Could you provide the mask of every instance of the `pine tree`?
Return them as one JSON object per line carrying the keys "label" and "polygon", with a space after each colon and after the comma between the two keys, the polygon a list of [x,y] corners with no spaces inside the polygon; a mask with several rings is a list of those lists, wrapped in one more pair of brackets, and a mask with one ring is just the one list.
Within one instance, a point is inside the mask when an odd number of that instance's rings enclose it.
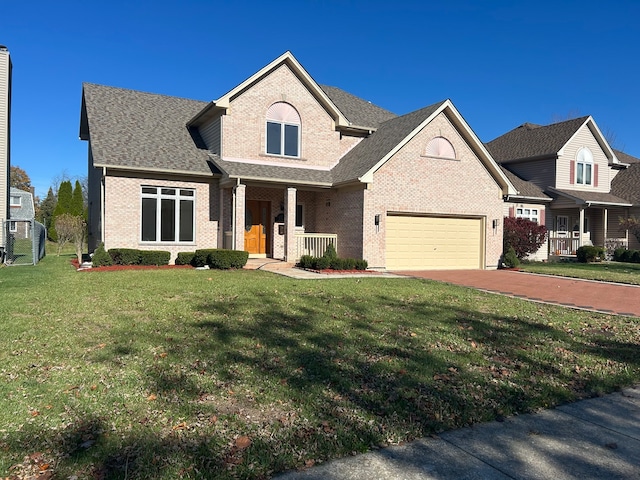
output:
{"label": "pine tree", "polygon": [[69,213],[75,216],[83,216],[84,212],[84,204],[82,188],[80,182],[76,180],[72,195],[71,208]]}
{"label": "pine tree", "polygon": [[71,182],[67,180],[62,182],[59,187],[57,197],[57,203],[53,213],[53,216],[49,230],[49,237],[53,242],[58,240],[55,228],[55,221],[58,216],[64,213],[70,213],[72,208],[72,203],[73,195]]}
{"label": "pine tree", "polygon": [[43,224],[48,230],[53,224],[52,219],[56,205],[57,201],[52,188],[50,187],[47,195],[45,199],[37,205],[36,219]]}

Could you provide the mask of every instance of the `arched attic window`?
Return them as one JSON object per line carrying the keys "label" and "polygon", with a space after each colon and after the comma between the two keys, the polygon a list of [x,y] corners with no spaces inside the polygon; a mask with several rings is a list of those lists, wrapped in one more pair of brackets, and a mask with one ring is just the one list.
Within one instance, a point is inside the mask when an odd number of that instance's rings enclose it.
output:
{"label": "arched attic window", "polygon": [[593,155],[589,148],[583,147],[577,152],[576,159],[576,184],[591,185],[594,183],[594,166]]}
{"label": "arched attic window", "polygon": [[266,154],[294,157],[300,157],[300,127],[301,123],[299,114],[293,106],[285,102],[276,102],[269,107],[266,116]]}
{"label": "arched attic window", "polygon": [[441,136],[437,136],[430,140],[426,146],[425,155],[428,156],[446,158],[455,159],[456,157],[455,150],[453,146],[446,138]]}

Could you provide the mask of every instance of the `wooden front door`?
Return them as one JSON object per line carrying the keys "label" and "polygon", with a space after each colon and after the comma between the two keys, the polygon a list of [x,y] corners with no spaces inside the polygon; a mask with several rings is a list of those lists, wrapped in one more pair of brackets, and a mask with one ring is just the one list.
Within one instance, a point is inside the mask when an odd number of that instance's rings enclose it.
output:
{"label": "wooden front door", "polygon": [[270,203],[263,201],[247,200],[245,211],[245,250],[252,254],[265,254],[269,253],[269,231]]}

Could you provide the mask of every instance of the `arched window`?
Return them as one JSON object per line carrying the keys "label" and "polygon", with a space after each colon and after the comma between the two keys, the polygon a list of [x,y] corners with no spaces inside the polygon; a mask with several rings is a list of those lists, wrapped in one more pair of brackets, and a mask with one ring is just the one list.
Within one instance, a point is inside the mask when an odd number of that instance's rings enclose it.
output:
{"label": "arched window", "polygon": [[294,157],[300,157],[300,117],[296,109],[288,103],[282,102],[277,102],[270,106],[266,115],[266,154]]}
{"label": "arched window", "polygon": [[593,156],[591,151],[588,148],[584,147],[578,151],[576,158],[576,184],[592,185],[593,171]]}
{"label": "arched window", "polygon": [[456,157],[455,150],[452,144],[445,138],[441,136],[437,136],[430,140],[427,145],[425,153],[427,157],[428,156],[447,158],[455,159]]}

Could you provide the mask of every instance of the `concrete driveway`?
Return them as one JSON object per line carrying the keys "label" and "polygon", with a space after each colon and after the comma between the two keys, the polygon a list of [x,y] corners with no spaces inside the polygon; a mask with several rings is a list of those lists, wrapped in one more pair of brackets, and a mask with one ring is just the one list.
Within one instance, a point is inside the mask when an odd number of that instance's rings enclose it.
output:
{"label": "concrete driveway", "polygon": [[403,275],[439,281],[469,287],[500,294],[558,305],[612,314],[640,317],[640,286],[635,286],[575,279],[553,276],[533,274],[509,270],[449,270],[445,271],[413,271],[393,272]]}

